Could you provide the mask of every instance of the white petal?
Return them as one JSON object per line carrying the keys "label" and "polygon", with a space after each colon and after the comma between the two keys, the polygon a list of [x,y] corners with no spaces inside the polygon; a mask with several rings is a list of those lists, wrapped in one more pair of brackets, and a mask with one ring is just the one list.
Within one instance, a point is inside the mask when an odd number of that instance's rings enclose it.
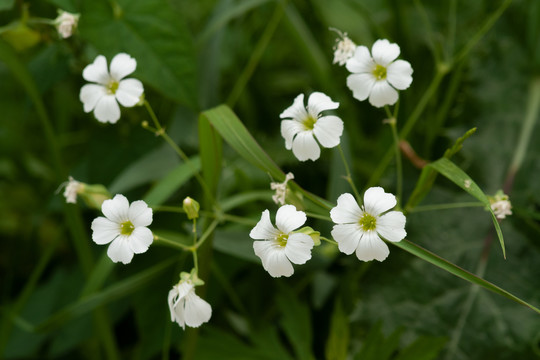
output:
{"label": "white petal", "polygon": [[140,98],[144,91],[143,84],[139,80],[130,78],[131,79],[126,79],[119,82],[118,88],[115,94],[116,98],[120,104],[126,107],[132,107],[139,103]]}
{"label": "white petal", "polygon": [[178,296],[178,289],[176,285],[174,285],[172,289],[169,291],[168,296],[168,304],[170,312],[171,317],[171,321],[175,321],[176,319],[174,306],[176,301],[176,299]]}
{"label": "white petal", "polygon": [[374,260],[382,261],[386,259],[389,254],[389,250],[387,245],[378,236],[375,231],[369,231],[371,232],[364,233],[362,237],[356,250],[356,255],[360,261],[369,261]]}
{"label": "white petal", "polygon": [[307,110],[313,118],[317,119],[322,111],[336,109],[339,107],[339,103],[332,101],[330,97],[320,92],[314,92],[309,96],[308,101]]}
{"label": "white petal", "polygon": [[337,206],[331,209],[330,214],[332,221],[339,224],[344,223],[357,223],[361,218],[363,213],[353,195],[349,193],[343,193],[337,200]]}
{"label": "white petal", "polygon": [[396,211],[392,211],[380,216],[377,220],[376,225],[376,229],[377,233],[385,239],[394,242],[398,242],[405,238],[406,234],[405,228],[406,218],[403,213]]}
{"label": "white petal", "polygon": [[81,102],[83,103],[84,111],[88,113],[94,109],[96,105],[103,96],[107,95],[107,91],[105,87],[101,85],[93,84],[85,84],[81,89],[79,97]]}
{"label": "white petal", "polygon": [[376,81],[375,77],[370,73],[363,73],[361,74],[352,74],[347,77],[347,85],[349,89],[353,92],[353,97],[361,101],[362,101],[368,98]]}
{"label": "white petal", "polygon": [[286,149],[291,150],[294,136],[300,132],[304,131],[304,126],[299,122],[295,120],[283,120],[281,123],[281,133],[285,140]]}
{"label": "white petal", "polygon": [[369,100],[370,104],[376,107],[382,107],[386,105],[391,105],[395,104],[398,99],[398,94],[396,90],[392,87],[390,85],[385,79],[381,81],[377,81],[373,86],[370,93]]}
{"label": "white petal", "polygon": [[282,232],[286,234],[290,233],[301,226],[306,222],[307,218],[305,213],[301,211],[297,211],[294,205],[282,205],[278,210],[276,216],[276,225],[278,229]]}
{"label": "white petal", "polygon": [[134,254],[130,247],[128,237],[123,235],[119,235],[109,246],[107,252],[107,254],[112,261],[116,263],[117,262],[121,262],[124,264],[130,263],[132,259]]}
{"label": "white petal", "polygon": [[364,194],[364,208],[366,212],[373,216],[378,216],[384,212],[389,210],[395,206],[397,202],[395,196],[390,193],[386,193],[382,187],[370,187]]}
{"label": "white petal", "polygon": [[153,235],[150,229],[146,227],[136,227],[133,231],[129,237],[129,245],[133,253],[140,254],[146,252],[153,241]]}
{"label": "white petal", "polygon": [[182,299],[176,303],[174,307],[174,311],[175,321],[183,328],[181,329],[185,329],[185,310],[184,312],[185,304],[185,299]]}
{"label": "white petal", "polygon": [[186,325],[193,327],[198,327],[202,324],[209,321],[212,314],[212,310],[210,304],[201,298],[192,291],[187,295],[185,303],[185,310],[184,314],[185,320]]}
{"label": "white petal", "polygon": [[331,234],[334,240],[338,243],[338,247],[340,251],[348,255],[352,254],[357,248],[361,237],[363,233],[359,228],[358,224],[338,224],[333,227]]}
{"label": "white petal", "polygon": [[272,277],[289,276],[293,274],[294,270],[285,253],[284,248],[271,241],[255,241],[253,244],[254,250],[256,255],[261,258],[263,267]]}
{"label": "white petal", "polygon": [[116,123],[120,117],[120,109],[115,97],[115,95],[111,94],[107,94],[99,99],[98,103],[96,105],[94,112],[95,117],[101,122],[105,122]]}
{"label": "white petal", "polygon": [[114,240],[118,236],[120,235],[120,225],[104,217],[99,217],[94,219],[91,225],[92,232],[92,240],[97,244],[101,245],[106,244]]}
{"label": "white petal", "polygon": [[309,235],[301,233],[297,233],[295,234],[291,234],[288,239],[285,248],[285,253],[288,258],[292,263],[297,264],[303,264],[308,261],[311,257],[311,251],[314,245],[314,243],[312,239]]}
{"label": "white petal", "polygon": [[106,59],[102,54],[96,57],[93,63],[86,66],[83,71],[83,78],[88,81],[99,83],[105,85],[111,80],[108,72]]}
{"label": "white petal", "polygon": [[384,39],[382,40],[378,40],[373,44],[372,49],[372,56],[375,62],[381,65],[386,66],[398,57],[400,53],[400,49],[398,45],[394,43],[390,43],[388,40]]}
{"label": "white petal", "polygon": [[409,62],[402,60],[397,60],[389,65],[387,68],[387,81],[394,87],[399,90],[404,90],[408,88],[412,82],[412,76],[413,70]]}
{"label": "white petal", "polygon": [[153,215],[152,210],[143,200],[139,200],[133,202],[129,207],[128,214],[128,218],[132,223],[136,227],[141,227],[148,226],[152,223],[152,219]]}
{"label": "white petal", "polygon": [[126,197],[118,193],[113,199],[109,199],[104,201],[102,205],[102,211],[105,216],[110,220],[119,224],[129,220],[129,202]]}
{"label": "white petal", "polygon": [[311,131],[305,131],[297,134],[293,141],[292,148],[294,155],[301,161],[305,161],[309,159],[316,161],[320,156],[320,150],[319,146],[315,140]]}
{"label": "white petal", "polygon": [[335,116],[323,116],[317,120],[317,121],[314,125],[313,133],[321,145],[327,148],[331,148],[337,146],[340,142],[340,138],[343,132],[344,127],[343,122],[339,117]]}
{"label": "white petal", "polygon": [[363,46],[358,46],[355,51],[354,56],[347,61],[346,66],[347,70],[353,73],[371,73],[376,65],[371,56],[367,47]]}
{"label": "white petal", "polygon": [[129,55],[124,53],[118,53],[112,60],[110,66],[110,74],[113,79],[117,81],[121,80],[121,79],[135,71],[137,65],[136,60]]}
{"label": "white petal", "polygon": [[261,240],[274,239],[279,235],[279,231],[273,226],[270,220],[269,209],[262,212],[261,218],[254,228],[250,232],[249,236],[253,239]]}
{"label": "white petal", "polygon": [[307,117],[307,113],[304,104],[304,95],[300,93],[294,100],[292,105],[286,109],[280,114],[280,118],[287,118],[294,119],[301,122]]}

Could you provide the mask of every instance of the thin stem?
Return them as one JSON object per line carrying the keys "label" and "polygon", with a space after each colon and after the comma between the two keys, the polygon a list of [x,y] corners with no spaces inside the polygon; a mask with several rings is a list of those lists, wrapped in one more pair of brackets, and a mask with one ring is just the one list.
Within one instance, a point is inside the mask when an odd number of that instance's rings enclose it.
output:
{"label": "thin stem", "polygon": [[198,276],[198,266],[197,247],[197,233],[196,222],[196,218],[194,218],[193,221],[193,226],[192,230],[193,234],[193,245],[191,249],[192,253],[195,270],[195,271]]}
{"label": "thin stem", "polygon": [[340,143],[337,147],[344,165],[346,173],[346,177],[345,178],[346,180],[350,185],[357,199],[361,199],[358,191],[352,179],[351,173],[345,155],[341,146],[341,144]]}
{"label": "thin stem", "polygon": [[[154,124],[155,128],[155,134],[162,137],[173,149],[186,164],[191,167],[191,169],[204,192],[208,196],[212,203],[215,203],[215,199],[210,192],[206,183],[197,170],[195,166],[189,158],[183,151],[170,137],[160,123],[157,117],[150,104],[147,100],[144,100],[144,105],[148,112]],[[147,124],[143,123],[143,127],[145,128],[152,129]]]}
{"label": "thin stem", "polygon": [[332,222],[331,218],[328,216],[318,214],[309,212],[306,212],[306,215],[309,217],[313,218],[327,221]]}
{"label": "thin stem", "polygon": [[193,247],[182,244],[173,240],[168,239],[158,235],[154,234],[154,240],[175,248],[180,249],[184,251],[191,251]]}
{"label": "thin stem", "polygon": [[[227,221],[245,225],[255,225],[256,221],[238,216],[224,213],[216,212],[212,212],[203,210],[199,210],[199,214],[203,216],[208,217],[215,219],[219,221]],[[151,206],[154,211],[168,212],[177,213],[187,213],[181,207],[169,206],[163,206],[159,205],[157,206]]]}
{"label": "thin stem", "polygon": [[215,219],[206,230],[204,234],[201,237],[198,242],[194,245],[195,249],[196,249],[200,248],[207,239],[212,233],[216,227],[218,225],[219,221],[218,219]]}
{"label": "thin stem", "polygon": [[397,188],[397,206],[399,207],[401,203],[402,197],[402,162],[399,143],[400,142],[399,137],[397,130],[397,119],[392,115],[388,106],[385,106],[385,110],[389,118],[387,121],[391,127],[394,144],[396,163]]}
{"label": "thin stem", "polygon": [[480,202],[462,202],[460,203],[438,204],[433,205],[429,205],[417,206],[411,209],[409,213],[423,212],[428,211],[443,210],[460,208],[473,207],[481,207],[486,206]]}
{"label": "thin stem", "polygon": [[326,238],[321,236],[320,239],[329,243],[336,245],[337,245],[339,244],[335,241],[331,239]]}

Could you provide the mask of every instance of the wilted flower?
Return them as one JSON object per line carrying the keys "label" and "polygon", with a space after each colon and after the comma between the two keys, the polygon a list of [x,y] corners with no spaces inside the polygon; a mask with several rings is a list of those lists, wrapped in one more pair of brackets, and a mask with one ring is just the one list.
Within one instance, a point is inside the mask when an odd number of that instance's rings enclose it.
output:
{"label": "wilted flower", "polygon": [[120,262],[127,264],[131,262],[134,254],[138,254],[146,252],[153,241],[153,235],[150,229],[146,228],[152,223],[152,211],[143,200],[135,201],[130,205],[126,197],[122,195],[116,195],[113,199],[105,200],[102,205],[102,211],[105,217],[99,217],[93,220],[91,227],[93,232],[92,238],[95,243],[100,245],[110,243],[107,253],[113,262]]}
{"label": "wilted flower", "polygon": [[297,232],[293,233],[293,231],[304,224],[307,218],[305,213],[301,211],[297,211],[293,205],[284,205],[279,208],[276,215],[276,222],[277,230],[271,223],[268,209],[263,212],[260,220],[250,233],[250,237],[256,240],[265,240],[253,242],[254,253],[261,259],[264,268],[272,277],[289,276],[293,275],[294,270],[291,262],[295,264],[303,264],[311,258],[311,250],[314,246],[314,242],[310,236],[304,233]]}
{"label": "wilted flower", "polygon": [[500,189],[493,197],[488,197],[491,205],[491,208],[497,218],[498,219],[502,220],[508,215],[512,215],[512,206],[508,195],[504,194]]}
{"label": "wilted flower", "polygon": [[273,200],[276,204],[285,205],[285,200],[287,192],[287,182],[290,180],[294,179],[294,175],[290,172],[286,174],[285,181],[281,183],[277,182],[271,182],[270,186],[272,190],[275,190],[275,194],[271,196]]}
{"label": "wilted flower", "polygon": [[139,103],[141,96],[144,91],[142,83],[139,80],[131,78],[125,79],[123,78],[135,71],[137,65],[136,60],[129,55],[124,53],[119,53],[112,60],[110,64],[110,73],[107,67],[106,58],[102,55],[97,56],[93,63],[86,66],[83,72],[83,78],[96,84],[87,84],[82,87],[80,93],[80,99],[83,103],[85,112],[89,112],[93,110],[96,118],[101,122],[105,122],[116,123],[120,117],[120,108],[118,103],[126,107],[132,107]]}
{"label": "wilted flower", "polygon": [[280,118],[285,119],[281,123],[281,133],[285,140],[286,149],[292,149],[293,153],[300,161],[313,160],[317,160],[320,155],[320,149],[315,137],[323,147],[330,148],[337,146],[340,142],[340,137],[343,131],[343,122],[339,117],[331,115],[321,116],[322,111],[337,109],[340,104],[332,101],[330,97],[320,92],[314,92],[309,96],[307,108],[304,106],[304,94],[298,95],[295,99],[292,106],[286,109],[280,114]]}
{"label": "wilted flower", "polygon": [[404,90],[408,88],[412,82],[412,76],[413,70],[409,62],[402,60],[394,60],[400,55],[400,49],[398,45],[385,40],[378,40],[373,44],[371,54],[366,46],[358,46],[353,57],[348,60],[346,66],[349,71],[354,74],[348,76],[347,81],[347,85],[353,92],[353,96],[357,99],[362,101],[369,97],[369,101],[373,106],[378,107],[395,104],[398,99],[398,93],[396,90]]}
{"label": "wilted flower", "polygon": [[197,327],[210,320],[212,313],[211,305],[195,294],[195,285],[191,278],[186,276],[182,276],[183,279],[170,290],[168,296],[168,303],[171,316],[171,321],[176,322],[185,330],[185,325],[191,327]]}
{"label": "wilted flower", "polygon": [[399,242],[406,236],[405,225],[406,219],[402,212],[394,211],[388,211],[396,205],[396,199],[394,195],[387,193],[380,187],[371,187],[364,193],[364,206],[360,208],[354,197],[348,193],[342,194],[337,201],[337,206],[332,209],[330,213],[331,218],[336,224],[331,232],[332,236],[337,242],[340,251],[349,255],[355,251],[359,260],[368,261],[375,259],[379,261],[384,261],[389,254],[389,248],[382,239],[394,242]]}
{"label": "wilted flower", "polygon": [[339,34],[339,38],[336,40],[336,44],[334,47],[334,55],[333,64],[337,63],[341,66],[345,65],[348,60],[355,54],[356,45],[347,35],[347,33],[343,33],[337,30],[335,31]]}
{"label": "wilted flower", "polygon": [[78,14],[73,14],[62,10],[58,10],[59,16],[53,21],[56,27],[58,32],[62,38],[67,38],[71,36],[74,32],[77,27],[80,15]]}
{"label": "wilted flower", "polygon": [[66,199],[66,202],[75,204],[77,201],[77,195],[80,190],[81,192],[81,190],[83,186],[80,182],[76,181],[73,177],[69,176],[69,180],[65,187],[64,193],[63,194]]}

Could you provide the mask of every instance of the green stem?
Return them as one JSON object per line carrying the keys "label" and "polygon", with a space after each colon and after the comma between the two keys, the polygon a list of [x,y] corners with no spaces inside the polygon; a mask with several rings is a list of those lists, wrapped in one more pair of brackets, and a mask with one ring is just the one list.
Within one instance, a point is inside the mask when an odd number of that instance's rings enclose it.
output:
{"label": "green stem", "polygon": [[394,142],[395,155],[396,159],[396,165],[397,187],[397,205],[399,209],[402,199],[402,162],[400,150],[399,143],[400,142],[397,130],[397,120],[395,117],[391,117],[392,116],[388,107],[389,106],[385,106],[387,113],[390,117],[388,121],[391,128]]}
{"label": "green stem", "polygon": [[194,245],[195,249],[196,249],[200,248],[203,244],[209,237],[217,226],[219,222],[219,220],[215,219],[206,230],[201,237],[198,242]]}
{"label": "green stem", "polygon": [[248,63],[243,70],[236,82],[226,102],[233,109],[243,91],[261,59],[284,13],[285,7],[283,2],[279,2],[276,7],[272,16],[267,24],[265,29],[254,49]]}
{"label": "green stem", "polygon": [[438,204],[433,205],[429,205],[417,206],[409,210],[410,213],[423,212],[428,211],[443,210],[460,208],[471,207],[481,207],[486,206],[480,202],[462,202],[460,203]]}
{"label": "green stem", "polygon": [[352,177],[349,166],[342,148],[340,143],[337,147],[339,151],[341,158],[345,168],[346,174],[345,180],[346,178],[346,180],[350,185],[357,199],[361,199],[361,198],[352,178]]}
{"label": "green stem", "polygon": [[[144,105],[148,112],[154,124],[155,128],[155,134],[162,137],[171,147],[188,166],[190,166],[195,176],[201,187],[207,196],[211,199],[212,203],[215,203],[215,200],[208,188],[206,183],[197,170],[195,166],[189,158],[183,151],[170,137],[160,123],[157,117],[150,104],[147,100],[144,100]],[[143,125],[145,128],[154,130],[151,127]]]}
{"label": "green stem", "polygon": [[165,238],[154,234],[154,241],[162,243],[167,245],[184,251],[192,251],[193,247],[182,244],[176,241]]}
{"label": "green stem", "polygon": [[321,236],[320,239],[329,243],[336,245],[337,245],[339,244],[335,241],[331,239],[326,238]]}
{"label": "green stem", "polygon": [[314,213],[310,212],[306,212],[306,215],[309,217],[313,218],[327,221],[332,222],[331,218],[328,216]]}
{"label": "green stem", "polygon": [[[248,226],[256,224],[256,221],[246,218],[234,215],[224,213],[216,212],[212,212],[203,210],[199,210],[199,214],[203,216],[208,217],[215,219],[219,221],[227,221],[239,224],[248,225]],[[156,206],[151,206],[154,211],[158,212],[159,211],[164,212],[183,213],[187,213],[181,207],[169,206],[164,206],[158,205]]]}

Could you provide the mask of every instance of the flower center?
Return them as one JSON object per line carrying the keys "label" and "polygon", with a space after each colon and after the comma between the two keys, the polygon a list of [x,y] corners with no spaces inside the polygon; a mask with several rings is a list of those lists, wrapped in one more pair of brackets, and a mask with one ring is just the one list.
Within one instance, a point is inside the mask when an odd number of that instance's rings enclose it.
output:
{"label": "flower center", "polygon": [[128,221],[121,223],[120,227],[120,231],[121,235],[131,235],[135,227],[134,226],[131,222],[131,221],[128,220]]}
{"label": "flower center", "polygon": [[111,94],[115,94],[118,89],[119,85],[119,82],[114,80],[112,80],[108,83],[107,87],[108,93]]}
{"label": "flower center", "polygon": [[310,115],[308,115],[307,118],[304,119],[302,123],[307,130],[313,130],[315,124],[317,120],[318,119],[316,119]]}
{"label": "flower center", "polygon": [[382,80],[386,79],[387,75],[387,70],[384,66],[377,64],[374,70],[373,69],[373,74],[376,78],[378,80]]}
{"label": "flower center", "polygon": [[363,231],[371,231],[376,229],[376,218],[368,213],[364,213],[360,219],[358,223],[362,228]]}
{"label": "flower center", "polygon": [[286,246],[288,238],[288,234],[280,233],[280,234],[276,239],[279,246],[284,247]]}

